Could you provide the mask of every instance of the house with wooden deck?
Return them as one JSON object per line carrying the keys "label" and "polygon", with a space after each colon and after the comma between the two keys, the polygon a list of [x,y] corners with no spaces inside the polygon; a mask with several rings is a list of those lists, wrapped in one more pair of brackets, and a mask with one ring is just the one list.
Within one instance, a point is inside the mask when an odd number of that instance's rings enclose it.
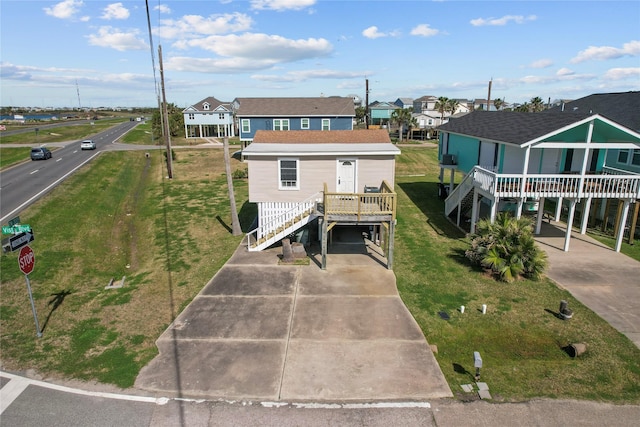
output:
{"label": "house with wooden deck", "polygon": [[183,110],[184,126],[186,138],[201,138],[214,137],[218,138],[235,136],[235,131],[233,119],[233,114],[230,103],[220,101],[213,97],[208,97]]}
{"label": "house with wooden deck", "polygon": [[[440,187],[448,189],[445,202],[445,214],[454,220],[458,226],[468,219],[470,232],[474,232],[476,223],[482,213],[494,221],[498,211],[511,206],[518,218],[529,210],[536,218],[536,233],[540,232],[546,198],[555,201],[555,209],[551,216],[558,222],[562,209],[566,204],[567,222],[564,250],[568,252],[572,226],[578,205],[581,218],[579,226],[581,234],[586,233],[590,211],[595,203],[613,199],[619,200],[621,219],[617,229],[616,251],[620,250],[624,227],[631,203],[640,198],[640,174],[607,166],[608,152],[612,150],[640,150],[640,134],[600,114],[581,113],[549,114],[537,113],[476,111],[452,120],[438,128],[439,132]],[[456,184],[455,173],[464,175],[460,182]]]}
{"label": "house with wooden deck", "polygon": [[396,209],[396,194],[394,190],[395,158],[401,151],[391,143],[387,130],[298,130],[284,131],[260,130],[256,132],[250,145],[242,151],[242,155],[248,166],[249,202],[256,203],[258,210],[257,227],[248,233],[248,250],[255,251],[265,249],[304,227],[312,224],[317,226],[322,253],[322,269],[326,268],[326,257],[329,241],[329,234],[334,226],[368,226],[376,230],[375,235],[382,235],[389,269],[393,263],[393,244]]}
{"label": "house with wooden deck", "polygon": [[343,130],[352,130],[355,117],[354,99],[350,97],[294,97],[272,98],[237,98],[231,103],[238,126],[238,135],[243,146],[249,145],[253,140],[256,133],[261,130],[278,131],[320,130],[324,131]]}

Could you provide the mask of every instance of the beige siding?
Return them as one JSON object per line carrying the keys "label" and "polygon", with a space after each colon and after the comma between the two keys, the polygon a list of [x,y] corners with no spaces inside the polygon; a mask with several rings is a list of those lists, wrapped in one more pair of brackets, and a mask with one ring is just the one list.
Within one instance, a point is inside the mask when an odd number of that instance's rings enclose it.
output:
{"label": "beige siding", "polygon": [[[336,192],[337,157],[328,158],[319,156],[307,157],[290,157],[299,159],[300,190],[278,190],[278,157],[256,157],[247,159],[249,178],[249,201],[254,203],[271,201],[290,202],[301,201],[323,190],[325,182],[330,192]],[[395,156],[340,156],[339,158],[356,160],[357,174],[357,192],[364,192],[364,186],[379,186],[383,180],[387,180],[390,184],[394,186]]]}

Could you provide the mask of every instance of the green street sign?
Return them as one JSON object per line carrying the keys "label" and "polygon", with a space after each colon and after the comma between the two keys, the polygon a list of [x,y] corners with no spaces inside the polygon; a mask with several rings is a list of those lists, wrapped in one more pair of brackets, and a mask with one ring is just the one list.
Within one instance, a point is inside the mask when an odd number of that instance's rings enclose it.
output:
{"label": "green street sign", "polygon": [[13,226],[17,224],[20,224],[20,217],[18,216],[13,218],[8,222],[9,227],[10,226]]}
{"label": "green street sign", "polygon": [[30,225],[26,224],[18,224],[20,225],[6,226],[2,226],[2,233],[5,234],[16,234],[24,232],[28,232],[32,231]]}

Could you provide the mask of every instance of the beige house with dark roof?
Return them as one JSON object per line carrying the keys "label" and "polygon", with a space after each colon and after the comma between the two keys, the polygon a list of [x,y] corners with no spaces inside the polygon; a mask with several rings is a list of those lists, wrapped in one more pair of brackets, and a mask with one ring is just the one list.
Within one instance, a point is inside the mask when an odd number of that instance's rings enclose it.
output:
{"label": "beige house with dark roof", "polygon": [[267,131],[261,130],[256,133],[252,144],[243,150],[242,155],[248,166],[249,182],[249,201],[258,205],[258,227],[249,233],[249,250],[260,250],[268,247],[313,221],[318,219],[323,243],[323,254],[326,254],[326,234],[333,226],[342,224],[380,226],[385,227],[388,245],[391,241],[391,254],[388,258],[391,268],[393,230],[395,219],[395,194],[394,190],[395,158],[401,151],[391,143],[387,130],[289,131]]}

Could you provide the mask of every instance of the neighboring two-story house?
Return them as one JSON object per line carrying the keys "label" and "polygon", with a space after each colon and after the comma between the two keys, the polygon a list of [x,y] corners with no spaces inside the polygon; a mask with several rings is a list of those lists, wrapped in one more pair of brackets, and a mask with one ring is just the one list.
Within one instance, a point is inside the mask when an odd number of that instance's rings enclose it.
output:
{"label": "neighboring two-story house", "polygon": [[263,130],[276,131],[319,130],[323,131],[344,130],[352,130],[355,117],[354,99],[350,97],[335,97],[254,98],[236,98],[232,103],[241,143],[245,147],[252,142],[257,131]]}
{"label": "neighboring two-story house", "polygon": [[231,137],[235,136],[233,118],[233,114],[229,103],[220,101],[213,97],[207,97],[199,102],[190,106],[183,110],[185,133],[186,138],[226,137]]}
{"label": "neighboring two-story house", "polygon": [[252,143],[242,151],[242,155],[248,166],[249,192],[249,202],[256,204],[258,209],[258,227],[248,233],[248,250],[253,251],[261,250],[270,246],[307,225],[317,220],[322,248],[322,264],[325,269],[327,248],[327,234],[336,225],[380,227],[387,247],[388,268],[392,267],[396,196],[394,190],[395,158],[401,151],[391,143],[387,130],[367,130],[297,130],[285,131],[259,130],[254,134]]}
{"label": "neighboring two-story house", "polygon": [[[559,220],[563,201],[567,204],[567,226],[564,250],[568,250],[577,205],[581,204],[580,233],[585,233],[593,204],[611,199],[619,201],[621,219],[618,223],[616,248],[619,252],[630,204],[640,198],[640,174],[609,167],[605,162],[608,153],[614,150],[632,152],[640,149],[640,133],[602,115],[586,112],[558,114],[540,113],[476,111],[450,121],[439,127],[439,150],[441,173],[441,189],[445,187],[445,172],[450,171],[449,191],[445,201],[445,215],[454,217],[459,226],[464,217],[469,217],[471,233],[483,210],[492,221],[505,200],[514,205],[517,217],[529,208],[536,213],[536,233],[540,232],[546,198],[555,200],[555,221]],[[456,171],[465,175],[456,187],[454,177]]]}

